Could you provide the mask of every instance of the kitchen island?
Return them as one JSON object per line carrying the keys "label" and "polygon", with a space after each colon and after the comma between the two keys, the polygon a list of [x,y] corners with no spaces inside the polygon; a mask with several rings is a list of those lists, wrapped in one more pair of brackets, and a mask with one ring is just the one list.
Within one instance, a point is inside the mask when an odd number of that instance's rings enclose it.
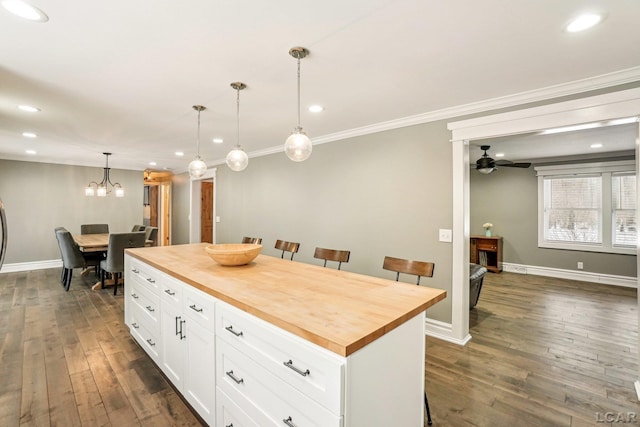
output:
{"label": "kitchen island", "polygon": [[423,422],[424,352],[425,309],[446,297],[445,291],[260,255],[247,266],[227,267],[218,265],[205,254],[206,243],[163,247],[127,249],[125,263],[125,320],[135,338],[204,420],[211,425],[258,426],[420,426]]}

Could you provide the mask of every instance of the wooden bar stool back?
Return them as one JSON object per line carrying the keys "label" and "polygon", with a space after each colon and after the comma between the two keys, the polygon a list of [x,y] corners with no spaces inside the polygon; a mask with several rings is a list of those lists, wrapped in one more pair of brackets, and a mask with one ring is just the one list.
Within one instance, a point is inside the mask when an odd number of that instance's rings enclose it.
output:
{"label": "wooden bar stool back", "polygon": [[327,261],[331,261],[338,262],[338,270],[340,270],[343,262],[348,263],[350,255],[350,251],[346,250],[338,250],[316,247],[314,255],[314,258],[324,260],[324,267],[328,266],[327,265]]}
{"label": "wooden bar stool back", "polygon": [[291,256],[290,259],[293,260],[294,254],[298,252],[300,244],[301,243],[294,242],[290,242],[281,240],[277,240],[275,244],[275,248],[283,251],[282,252],[281,258],[284,259],[284,253],[287,252],[291,252]]}
{"label": "wooden bar stool back", "polygon": [[[383,264],[383,269],[396,272],[396,281],[399,281],[399,277],[400,273],[415,275],[417,276],[417,281],[416,285],[420,285],[420,277],[432,277],[433,275],[435,264],[430,262],[416,261],[409,260],[385,256]],[[427,421],[428,425],[432,425],[432,421],[427,396],[426,389],[425,387],[424,400],[427,417]]]}
{"label": "wooden bar stool back", "polygon": [[253,244],[261,244],[262,240],[262,238],[247,237],[243,237],[242,241],[243,245],[244,243]]}

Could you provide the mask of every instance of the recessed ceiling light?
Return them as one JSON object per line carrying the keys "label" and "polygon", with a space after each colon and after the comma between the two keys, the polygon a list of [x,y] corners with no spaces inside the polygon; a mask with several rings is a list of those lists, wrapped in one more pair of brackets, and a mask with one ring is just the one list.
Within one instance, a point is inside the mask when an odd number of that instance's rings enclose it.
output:
{"label": "recessed ceiling light", "polygon": [[598,14],[584,14],[579,16],[568,24],[566,28],[567,32],[579,32],[585,30],[594,26],[602,21],[602,16]]}
{"label": "recessed ceiling light", "polygon": [[37,154],[37,151],[33,150],[25,150],[25,153],[30,155],[34,155]]}
{"label": "recessed ceiling light", "polygon": [[603,144],[601,143],[595,143],[590,145],[590,148],[602,148],[603,146]]}
{"label": "recessed ceiling light", "polygon": [[318,113],[323,111],[324,109],[325,108],[320,105],[312,105],[308,107],[308,110],[313,113]]}
{"label": "recessed ceiling light", "polygon": [[156,166],[157,164],[156,162],[152,161],[148,163],[150,164],[148,165],[152,166]]}
{"label": "recessed ceiling light", "polygon": [[22,136],[29,138],[36,138],[37,136],[38,135],[32,132],[24,132],[23,131]]}
{"label": "recessed ceiling light", "polygon": [[33,113],[42,111],[38,108],[33,106],[27,105],[19,105],[17,108],[23,111]]}
{"label": "recessed ceiling light", "polygon": [[176,151],[175,154],[176,156],[180,157],[184,156],[184,152],[178,151]]}
{"label": "recessed ceiling light", "polygon": [[497,153],[496,152],[495,157],[503,157],[506,155],[503,153]]}
{"label": "recessed ceiling light", "polygon": [[49,19],[47,15],[41,10],[25,2],[18,0],[3,0],[0,2],[5,9],[17,16],[25,19],[37,22],[45,22]]}
{"label": "recessed ceiling light", "polygon": [[213,143],[220,144],[224,142],[223,138],[217,137],[212,139]]}

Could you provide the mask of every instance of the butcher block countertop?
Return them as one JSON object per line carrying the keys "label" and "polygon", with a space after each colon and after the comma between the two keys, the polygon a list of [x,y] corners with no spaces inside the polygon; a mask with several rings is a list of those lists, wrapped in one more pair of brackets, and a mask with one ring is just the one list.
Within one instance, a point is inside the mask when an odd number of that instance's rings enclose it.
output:
{"label": "butcher block countertop", "polygon": [[243,266],[227,267],[216,264],[205,252],[206,243],[127,249],[127,254],[242,310],[342,356],[347,356],[370,343],[446,297],[446,291],[358,274],[264,255],[260,255],[250,264]]}

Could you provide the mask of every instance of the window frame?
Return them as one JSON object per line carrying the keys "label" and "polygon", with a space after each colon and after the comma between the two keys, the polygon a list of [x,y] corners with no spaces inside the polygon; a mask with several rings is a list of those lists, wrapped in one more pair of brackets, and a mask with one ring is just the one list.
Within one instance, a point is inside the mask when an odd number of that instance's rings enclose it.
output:
{"label": "window frame", "polygon": [[[538,247],[543,248],[622,254],[636,255],[636,245],[613,245],[613,221],[612,188],[611,176],[615,173],[627,173],[636,175],[635,160],[622,160],[618,161],[539,166],[535,167],[538,179]],[[568,242],[545,241],[545,178],[577,177],[582,176],[587,177],[595,175],[602,177],[601,209],[600,227],[601,243]]]}

